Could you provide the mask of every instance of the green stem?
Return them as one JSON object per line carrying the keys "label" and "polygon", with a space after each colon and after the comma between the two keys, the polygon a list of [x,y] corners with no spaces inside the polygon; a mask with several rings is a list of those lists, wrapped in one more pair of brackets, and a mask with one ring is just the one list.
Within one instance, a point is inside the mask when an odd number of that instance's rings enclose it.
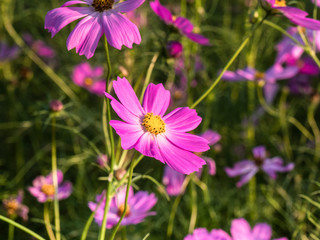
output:
{"label": "green stem", "polygon": [[288,90],[285,89],[282,93],[280,100],[279,106],[279,110],[280,124],[283,132],[284,144],[285,149],[288,160],[291,160],[292,158],[292,150],[290,140],[289,131],[287,123],[286,112],[286,101],[288,93]]}
{"label": "green stem", "polygon": [[110,240],[113,240],[119,228],[122,221],[126,214],[128,204],[128,200],[129,192],[131,186],[132,180],[133,171],[134,169],[135,159],[133,159],[131,163],[129,173],[129,177],[127,185],[125,200],[125,203],[123,212],[117,224],[113,230],[111,234]]}
{"label": "green stem", "polygon": [[[315,153],[314,158],[315,162],[319,162],[320,158],[320,132],[319,128],[315,119],[315,112],[319,104],[319,100],[314,100],[316,101],[312,101],[308,109],[307,117],[308,121],[309,124],[315,137]],[[316,97],[317,99],[317,96]]]}
{"label": "green stem", "polygon": [[39,240],[44,240],[46,239],[42,237],[36,233],[20,224],[4,216],[0,215],[0,220],[1,220],[15,226],[17,228],[18,228],[23,231],[34,237]]}
{"label": "green stem", "polygon": [[44,221],[47,232],[50,239],[50,240],[54,240],[56,239],[54,235],[54,233],[52,229],[50,221],[49,208],[49,203],[45,202],[47,203],[44,203]]}
{"label": "green stem", "polygon": [[9,223],[8,236],[8,240],[14,240],[14,225],[10,224]]}
{"label": "green stem", "polygon": [[[196,224],[197,216],[197,193],[195,188],[195,184],[192,179],[191,183],[191,187],[190,191],[191,197],[191,215],[190,219],[188,232],[191,233],[193,232]],[[193,180],[195,177],[194,172],[192,178]]]}
{"label": "green stem", "polygon": [[105,139],[106,147],[107,156],[110,156],[111,152],[111,146],[110,139],[107,126],[107,118],[107,100],[108,99],[104,98],[103,107],[102,115],[103,131]]}
{"label": "green stem", "polygon": [[154,67],[157,60],[159,56],[159,53],[155,53],[148,68],[146,78],[144,82],[143,88],[140,96],[140,102],[142,102],[144,94],[145,91],[150,81],[152,72],[153,72]]}
{"label": "green stem", "polygon": [[[107,219],[107,215],[109,210],[112,191],[112,186],[114,171],[114,165],[115,161],[114,156],[114,140],[112,128],[109,122],[111,119],[111,113],[110,100],[106,98],[107,106],[107,117],[106,119],[108,123],[102,123],[104,124],[108,124],[108,131],[110,139],[111,147],[110,172],[109,177],[108,188],[106,194],[106,201],[101,229],[99,238],[100,240],[104,240],[105,238]],[[111,75],[111,65],[109,53],[108,44],[106,37],[105,35],[104,37],[104,43],[108,70],[108,74],[106,80],[106,92],[108,92],[108,88]]]}
{"label": "green stem", "polygon": [[54,114],[52,117],[52,142],[51,146],[52,156],[52,173],[54,189],[54,207],[55,225],[56,240],[61,240],[60,225],[59,203],[58,196],[58,188],[57,169],[57,164],[56,145],[56,122],[56,118]]}
{"label": "green stem", "polygon": [[255,221],[256,215],[256,178],[254,175],[251,180],[249,182],[249,191],[248,200],[249,204],[250,214],[251,221]]}
{"label": "green stem", "polygon": [[187,187],[189,182],[191,178],[189,174],[185,179],[182,185],[181,190],[182,194],[181,194],[178,196],[176,198],[174,202],[170,213],[168,225],[167,232],[167,238],[170,239],[172,235],[173,231],[174,223],[175,216],[180,202],[183,195],[183,193]]}

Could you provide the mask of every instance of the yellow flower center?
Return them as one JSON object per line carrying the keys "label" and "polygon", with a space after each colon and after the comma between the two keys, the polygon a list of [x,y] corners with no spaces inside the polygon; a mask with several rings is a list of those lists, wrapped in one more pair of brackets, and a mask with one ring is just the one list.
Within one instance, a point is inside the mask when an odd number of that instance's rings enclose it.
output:
{"label": "yellow flower center", "polygon": [[103,12],[105,10],[107,10],[112,9],[113,3],[114,5],[114,0],[93,0],[93,4],[92,5],[95,9],[96,11]]}
{"label": "yellow flower center", "polygon": [[[118,208],[117,216],[118,215],[120,217],[121,217],[124,211],[125,204],[121,204]],[[125,216],[125,217],[129,216],[131,212],[130,213],[130,208],[128,204],[126,209]]]}
{"label": "yellow flower center", "polygon": [[286,0],[275,0],[275,4],[273,4],[277,7],[286,7],[287,5],[286,4]]}
{"label": "yellow flower center", "polygon": [[258,80],[263,80],[265,77],[265,73],[261,72],[256,72],[255,75],[255,79]]}
{"label": "yellow flower center", "polygon": [[84,82],[85,86],[88,86],[89,87],[93,85],[93,79],[88,77],[89,78],[85,78]]}
{"label": "yellow flower center", "polygon": [[19,204],[16,199],[12,199],[14,200],[10,200],[5,204],[5,208],[6,208],[9,215],[13,215],[17,210],[19,208]]}
{"label": "yellow flower center", "polygon": [[54,186],[50,184],[45,184],[41,187],[41,191],[47,195],[48,196],[53,196],[55,192]]}
{"label": "yellow flower center", "polygon": [[148,132],[153,133],[151,134],[157,135],[165,132],[165,123],[161,118],[159,115],[155,115],[152,113],[147,113],[144,117],[142,124]]}

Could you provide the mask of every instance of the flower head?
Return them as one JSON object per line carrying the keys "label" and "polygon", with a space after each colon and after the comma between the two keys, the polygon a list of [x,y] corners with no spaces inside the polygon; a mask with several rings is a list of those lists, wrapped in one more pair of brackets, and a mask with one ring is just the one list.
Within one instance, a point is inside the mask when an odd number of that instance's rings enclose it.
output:
{"label": "flower head", "polygon": [[82,87],[86,89],[90,92],[99,96],[103,95],[106,88],[106,82],[103,78],[103,67],[98,66],[98,67],[92,69],[89,63],[85,62],[75,66],[72,75],[72,79],[75,84]]}
{"label": "flower head", "polygon": [[47,58],[54,58],[56,53],[55,52],[53,49],[44,42],[41,40],[37,40],[35,41],[31,35],[32,34],[26,33],[24,35],[23,33],[23,38],[25,41],[39,56]]}
{"label": "flower head", "polygon": [[169,57],[175,58],[179,58],[182,54],[183,50],[183,48],[182,44],[178,41],[169,41],[167,44],[166,49],[167,47],[167,52]]}
{"label": "flower head", "polygon": [[[127,208],[123,219],[121,225],[137,224],[143,221],[145,217],[157,214],[149,211],[156,203],[157,199],[153,193],[149,194],[144,191],[138,191],[135,195],[131,186],[129,191]],[[108,214],[107,224],[106,227],[111,228],[116,225],[124,211],[126,191],[126,187],[120,187],[112,199],[110,204],[110,208]],[[96,196],[96,202],[89,202],[88,205],[91,211],[97,211],[94,217],[96,222],[101,226],[103,219],[104,212],[106,199],[105,196],[105,192],[102,192],[102,194]]]}
{"label": "flower head", "polygon": [[0,42],[0,63],[3,62],[14,59],[16,58],[20,51],[19,47],[17,46],[11,46],[13,47],[8,46],[5,42]]}
{"label": "flower head", "polygon": [[[120,50],[124,44],[127,48],[132,48],[133,43],[140,44],[141,38],[138,28],[124,16],[121,12],[125,13],[133,10],[139,7],[145,0],[128,0],[121,2],[118,0],[76,0],[74,1],[68,1],[61,6],[48,12],[45,19],[45,27],[52,35],[52,37],[63,28],[70,23],[81,18],[83,19],[78,23],[69,36],[67,40],[67,45],[68,51],[76,47],[76,52],[89,58],[93,56],[99,41],[102,36],[105,35],[108,42],[111,46]],[[68,7],[76,4],[81,4],[86,5],[81,7]]]}
{"label": "flower head", "polygon": [[121,144],[123,149],[130,149],[134,148],[145,156],[153,157],[168,165],[175,170],[181,173],[188,174],[198,170],[201,166],[205,164],[204,160],[191,152],[200,152],[207,151],[209,148],[207,139],[185,132],[191,131],[197,127],[201,122],[201,118],[197,115],[196,111],[187,107],[178,108],[166,115],[164,115],[170,103],[170,92],[164,88],[162,84],[149,84],[144,94],[143,102],[142,106],[127,79],[118,77],[117,81],[113,81],[113,88],[120,102],[106,92],[106,98],[111,99],[111,104],[114,110],[123,121],[111,120],[110,124],[121,138]]}
{"label": "flower head", "polygon": [[[188,235],[183,239],[186,240],[232,240],[230,236],[227,233],[220,229],[214,229],[210,232],[206,231],[208,230],[204,228],[197,228],[199,229],[195,229],[193,233]],[[247,238],[246,240],[248,240]]]}
{"label": "flower head", "polygon": [[320,30],[320,21],[314,19],[308,18],[307,19],[308,13],[304,11],[297,8],[287,6],[286,4],[286,0],[264,0],[269,4],[271,8],[281,13],[286,17],[293,23],[300,26],[310,29],[316,30]]}
{"label": "flower head", "polygon": [[168,166],[165,166],[164,171],[164,173],[162,181],[165,186],[166,186],[166,190],[169,196],[176,196],[182,194],[182,185],[184,181],[185,177],[185,175],[174,170]]}
{"label": "flower head", "polygon": [[208,39],[203,36],[199,34],[193,33],[194,27],[192,23],[187,19],[181,16],[177,17],[173,16],[171,12],[167,8],[160,4],[159,0],[155,0],[154,2],[150,2],[150,6],[151,8],[155,13],[155,14],[159,16],[161,20],[165,22],[167,25],[171,25],[173,26],[180,31],[181,34],[186,36],[187,37],[191,40],[202,45],[209,45],[209,39]]}
{"label": "flower head", "polygon": [[26,221],[28,219],[28,215],[29,209],[26,205],[22,204],[23,196],[23,191],[21,190],[19,190],[18,195],[15,197],[11,197],[2,201],[7,214],[10,218],[15,218],[16,216],[20,216],[22,219]]}
{"label": "flower head", "polygon": [[[54,199],[55,191],[53,183],[53,175],[51,172],[50,174],[44,177],[45,176],[40,176],[34,179],[33,182],[33,186],[28,188],[30,194],[37,198],[38,201],[42,203],[47,201],[51,201]],[[65,199],[69,197],[72,191],[72,186],[71,182],[67,181],[63,183],[62,184],[63,178],[63,173],[59,170],[57,171],[58,189],[57,197],[59,201],[60,200]]]}
{"label": "flower head", "polygon": [[267,152],[264,146],[257,146],[252,150],[253,154],[253,160],[243,160],[235,164],[233,168],[226,168],[225,170],[228,176],[231,177],[241,176],[241,180],[237,183],[237,187],[240,187],[249,181],[260,169],[269,175],[269,178],[276,179],[277,175],[276,176],[277,172],[286,172],[291,171],[294,167],[294,163],[290,163],[284,167],[282,158],[278,157],[268,158],[267,156]]}

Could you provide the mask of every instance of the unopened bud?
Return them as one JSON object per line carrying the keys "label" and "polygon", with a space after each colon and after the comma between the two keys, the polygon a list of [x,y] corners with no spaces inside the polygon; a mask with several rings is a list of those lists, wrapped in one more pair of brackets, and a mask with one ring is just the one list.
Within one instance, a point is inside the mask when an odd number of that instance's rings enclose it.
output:
{"label": "unopened bud", "polygon": [[125,176],[126,172],[126,170],[121,168],[117,170],[116,171],[115,176],[118,181],[119,181]]}
{"label": "unopened bud", "polygon": [[61,112],[59,111],[63,110],[64,107],[62,102],[59,100],[52,100],[50,103],[50,107],[51,111],[56,112]]}

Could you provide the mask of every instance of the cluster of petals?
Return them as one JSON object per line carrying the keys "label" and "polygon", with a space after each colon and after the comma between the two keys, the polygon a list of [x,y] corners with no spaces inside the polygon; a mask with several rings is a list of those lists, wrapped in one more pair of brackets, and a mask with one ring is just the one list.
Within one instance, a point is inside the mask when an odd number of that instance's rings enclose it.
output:
{"label": "cluster of petals", "polygon": [[268,158],[266,148],[263,146],[258,146],[253,149],[253,160],[243,160],[235,164],[233,168],[228,168],[230,167],[224,168],[228,176],[231,177],[241,176],[240,182],[237,182],[237,187],[241,187],[246,183],[250,181],[250,180],[260,169],[269,175],[269,178],[276,179],[277,175],[277,172],[287,172],[293,170],[294,166],[294,163],[290,163],[285,166],[282,158],[278,157]]}
{"label": "cluster of petals", "polygon": [[72,75],[72,79],[75,84],[79,86],[84,88],[90,92],[99,96],[103,96],[106,89],[106,81],[103,77],[104,70],[103,67],[99,66],[94,68],[91,68],[90,64],[88,62],[84,62],[74,67]]}
{"label": "cluster of petals", "polygon": [[56,54],[54,50],[54,49],[47,45],[44,41],[40,40],[34,40],[31,34],[27,33],[25,33],[24,35],[23,33],[23,38],[27,45],[31,47],[33,51],[34,51],[40,56],[46,58],[54,58]]}
{"label": "cluster of petals", "polygon": [[[136,25],[129,21],[127,17],[120,13],[126,13],[139,7],[145,0],[128,0],[121,2],[117,0],[73,0],[65,3],[60,7],[52,10],[48,12],[45,18],[45,27],[52,35],[52,37],[67,25],[76,20],[81,19],[70,34],[67,40],[67,46],[68,50],[75,48],[77,53],[80,55],[85,55],[88,59],[93,56],[99,41],[102,36],[105,35],[108,42],[112,47],[120,50],[124,44],[127,48],[132,48],[133,43],[140,44],[141,38],[139,31]],[[103,4],[103,10],[97,9],[95,4]],[[86,5],[79,7],[68,7],[76,4]]]}
{"label": "cluster of petals", "polygon": [[293,23],[300,26],[310,29],[315,30],[320,30],[320,21],[311,18],[307,18],[308,14],[308,13],[300,9],[293,7],[287,6],[286,4],[286,0],[265,0],[270,6],[273,9],[280,12],[281,13]]}
{"label": "cluster of petals", "polygon": [[[134,192],[132,187],[130,187],[129,191],[127,209],[125,215],[120,225],[126,225],[137,224],[141,222],[148,216],[156,215],[156,213],[149,210],[156,204],[157,200],[154,193],[148,194],[148,192],[142,191]],[[111,200],[110,207],[109,211],[107,215],[107,223],[106,228],[111,228],[118,223],[119,220],[124,211],[125,200],[126,192],[126,187],[122,187],[117,190],[115,196]],[[101,194],[96,196],[96,202],[89,202],[88,205],[91,211],[96,211],[94,218],[97,224],[101,226],[102,224],[104,213],[106,199],[104,190]]]}
{"label": "cluster of petals", "polygon": [[0,42],[0,63],[3,62],[11,60],[16,58],[18,55],[20,51],[19,47],[17,46],[10,46],[6,43],[4,42]]}
{"label": "cluster of petals", "polygon": [[253,81],[258,81],[256,82],[262,81],[264,85],[264,92],[267,102],[270,102],[273,98],[279,87],[276,85],[276,81],[279,80],[292,78],[294,76],[299,72],[299,68],[296,66],[292,66],[284,67],[279,64],[275,64],[265,72],[260,72],[250,67],[243,69],[236,70],[235,72],[229,71],[225,72],[222,78],[227,81],[246,81],[244,80]]}
{"label": "cluster of petals", "polygon": [[[33,180],[33,186],[29,187],[28,189],[31,195],[32,195],[37,198],[38,201],[42,203],[53,200],[55,195],[55,190],[53,184],[53,175],[51,172],[49,175],[45,176],[39,176]],[[63,174],[59,169],[57,172],[58,187],[57,185],[57,196],[58,200],[62,200],[67,198],[71,195],[72,191],[72,186],[71,182],[67,181],[63,182]]]}
{"label": "cluster of petals", "polygon": [[[210,232],[203,228],[199,228],[194,230],[193,234],[190,234],[185,237],[184,240],[271,240],[272,234],[272,230],[271,226],[266,223],[257,223],[252,230],[247,221],[242,218],[232,220],[231,228],[230,233],[231,231],[231,236],[223,230],[219,229],[214,229]],[[282,238],[272,239],[275,240],[289,240],[283,236]]]}
{"label": "cluster of petals", "polygon": [[28,220],[28,215],[29,209],[26,205],[22,204],[23,198],[23,191],[21,190],[19,190],[18,195],[14,197],[9,197],[8,199],[4,199],[2,202],[5,209],[7,213],[10,218],[15,218],[16,216],[20,216],[24,221]]}
{"label": "cluster of petals", "polygon": [[209,39],[208,39],[201,35],[193,32],[194,28],[193,24],[187,19],[181,16],[177,17],[173,16],[169,9],[160,4],[160,0],[156,0],[152,2],[150,2],[150,6],[157,16],[158,15],[167,25],[171,25],[173,26],[180,31],[181,34],[187,37],[191,40],[202,45],[209,45]]}
{"label": "cluster of petals", "polygon": [[[110,124],[121,138],[121,144],[123,149],[130,149],[134,148],[145,156],[152,157],[165,163],[178,172],[185,174],[189,174],[196,171],[204,165],[206,161],[192,152],[203,152],[209,150],[208,141],[204,138],[188,133],[196,128],[200,124],[202,119],[198,116],[196,111],[187,107],[177,108],[164,116],[170,103],[170,92],[164,88],[162,84],[149,84],[144,94],[142,107],[132,87],[127,79],[118,77],[117,81],[113,81],[113,88],[119,100],[119,101],[106,92],[106,97],[111,99],[111,105],[114,110],[123,121],[111,120]],[[155,133],[152,132],[153,127],[161,132]],[[150,126],[146,127],[144,121],[149,122]]]}

